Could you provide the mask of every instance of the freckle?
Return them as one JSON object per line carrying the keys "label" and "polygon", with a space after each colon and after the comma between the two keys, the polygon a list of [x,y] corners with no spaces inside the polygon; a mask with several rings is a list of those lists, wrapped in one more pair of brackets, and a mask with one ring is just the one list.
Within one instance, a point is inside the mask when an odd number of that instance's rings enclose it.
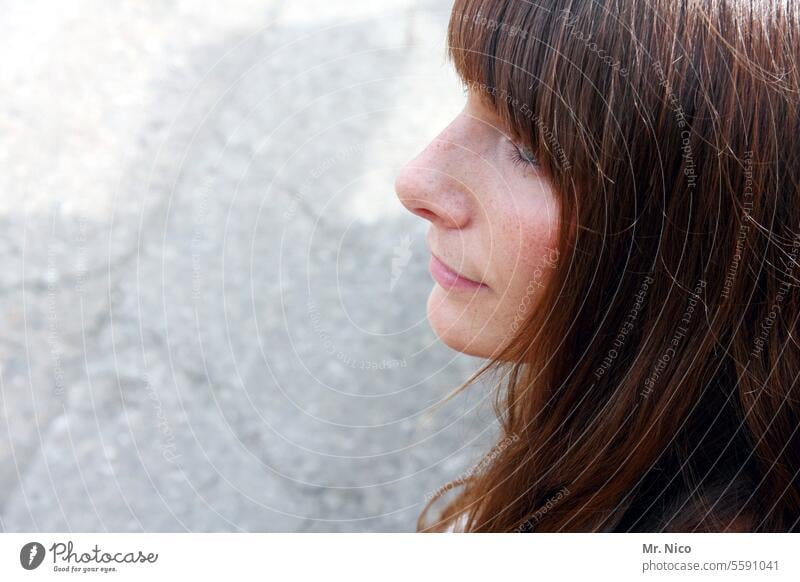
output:
{"label": "freckle", "polygon": [[438,139],[435,143],[437,149],[443,153],[449,152],[457,147],[456,144],[450,141],[442,139]]}

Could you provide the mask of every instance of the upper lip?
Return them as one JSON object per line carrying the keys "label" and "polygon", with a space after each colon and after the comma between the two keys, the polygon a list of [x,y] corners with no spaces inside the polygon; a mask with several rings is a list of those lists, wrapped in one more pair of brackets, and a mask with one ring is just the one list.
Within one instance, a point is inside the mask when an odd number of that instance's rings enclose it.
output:
{"label": "upper lip", "polygon": [[445,261],[436,253],[431,249],[431,253],[437,260],[454,273],[460,277],[467,280],[479,285],[486,285],[482,281],[473,279],[464,275],[457,270],[452,267]]}

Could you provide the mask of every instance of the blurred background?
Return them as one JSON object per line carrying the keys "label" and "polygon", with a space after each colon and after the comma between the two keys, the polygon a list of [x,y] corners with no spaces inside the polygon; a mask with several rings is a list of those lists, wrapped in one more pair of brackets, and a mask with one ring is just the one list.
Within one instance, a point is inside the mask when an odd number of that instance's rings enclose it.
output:
{"label": "blurred background", "polygon": [[445,30],[451,2],[395,0],[238,0],[234,2],[104,0],[3,0],[0,24],[0,256],[0,530],[7,531],[411,531],[428,496],[478,463],[496,432],[488,387],[485,383],[443,404],[442,399],[481,364],[438,343],[425,318],[425,303],[432,284],[427,268],[426,224],[404,211],[393,193],[394,175],[460,110],[465,96],[445,57]]}

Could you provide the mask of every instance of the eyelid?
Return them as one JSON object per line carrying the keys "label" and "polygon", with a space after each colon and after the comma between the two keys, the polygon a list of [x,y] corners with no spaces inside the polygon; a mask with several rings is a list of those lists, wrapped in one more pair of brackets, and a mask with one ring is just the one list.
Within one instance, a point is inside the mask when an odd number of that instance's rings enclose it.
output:
{"label": "eyelid", "polygon": [[532,162],[536,160],[536,156],[532,150],[526,146],[516,145],[520,152],[526,159],[530,159]]}
{"label": "eyelid", "polygon": [[515,155],[519,158],[518,161],[523,162],[532,167],[538,167],[539,163],[535,153],[528,147],[520,144],[512,138],[509,137],[508,140],[515,150]]}
{"label": "eyelid", "polygon": [[514,136],[507,136],[507,140],[516,148],[520,150],[524,150],[523,149],[527,150],[528,148],[520,143]]}

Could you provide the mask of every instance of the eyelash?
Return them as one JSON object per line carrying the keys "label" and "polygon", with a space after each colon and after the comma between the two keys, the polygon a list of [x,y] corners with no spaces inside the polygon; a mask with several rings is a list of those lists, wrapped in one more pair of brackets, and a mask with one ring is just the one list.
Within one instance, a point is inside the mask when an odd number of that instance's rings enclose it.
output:
{"label": "eyelash", "polygon": [[528,149],[511,142],[512,146],[511,155],[512,162],[516,165],[527,167],[536,167],[539,165],[535,155]]}

